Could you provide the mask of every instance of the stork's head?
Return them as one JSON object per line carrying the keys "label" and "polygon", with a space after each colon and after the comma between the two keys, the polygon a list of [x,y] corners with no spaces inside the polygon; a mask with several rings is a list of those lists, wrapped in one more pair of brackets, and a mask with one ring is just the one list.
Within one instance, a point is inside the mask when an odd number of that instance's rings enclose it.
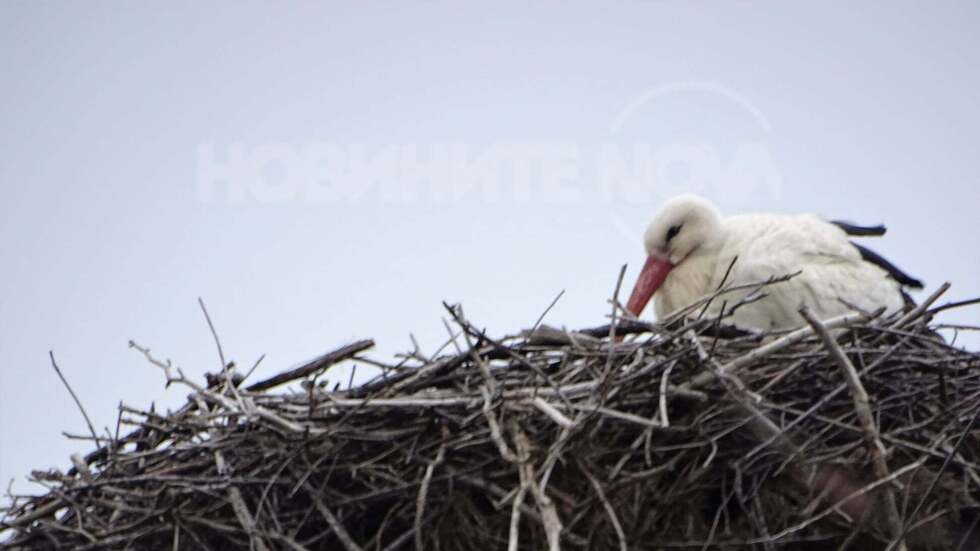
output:
{"label": "stork's head", "polygon": [[657,216],[650,223],[644,235],[644,244],[648,257],[628,301],[627,309],[635,315],[639,315],[657,289],[661,286],[672,268],[680,264],[699,248],[720,242],[722,231],[721,216],[715,207],[702,198],[694,195],[681,195],[668,201]]}

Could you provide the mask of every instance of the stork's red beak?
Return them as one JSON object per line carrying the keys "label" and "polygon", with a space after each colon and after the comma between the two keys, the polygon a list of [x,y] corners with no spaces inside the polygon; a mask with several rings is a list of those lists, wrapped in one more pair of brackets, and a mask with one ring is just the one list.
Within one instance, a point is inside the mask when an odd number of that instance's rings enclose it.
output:
{"label": "stork's red beak", "polygon": [[673,265],[667,258],[652,253],[647,259],[641,271],[627,304],[627,310],[635,316],[639,316],[642,311],[658,288],[662,285]]}

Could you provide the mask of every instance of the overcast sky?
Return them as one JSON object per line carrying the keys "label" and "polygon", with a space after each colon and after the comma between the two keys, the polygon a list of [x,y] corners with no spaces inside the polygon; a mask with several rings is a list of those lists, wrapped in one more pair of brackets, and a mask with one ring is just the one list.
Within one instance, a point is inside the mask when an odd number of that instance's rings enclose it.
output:
{"label": "overcast sky", "polygon": [[[163,390],[163,376],[126,345],[131,338],[200,379],[220,365],[196,297],[204,297],[229,358],[247,366],[266,353],[259,378],[359,338],[375,337],[380,357],[410,347],[410,331],[430,353],[444,338],[442,300],[462,302],[469,317],[498,335],[529,326],[561,290],[567,291],[546,322],[574,327],[602,324],[620,265],[630,263],[630,283],[643,256],[638,236],[663,199],[685,190],[702,193],[726,212],[804,212],[890,226],[888,235],[867,244],[933,288],[951,280],[950,300],[979,296],[980,48],[978,3],[631,2],[618,4],[404,3],[331,5],[254,3],[40,2],[5,0],[0,8],[0,480],[26,492],[30,469],[67,468],[69,453],[90,449],[60,432],[86,433],[84,421],[47,361],[50,348],[97,427],[114,427],[117,405],[176,407],[187,396],[184,389]],[[949,315],[949,322],[977,322],[975,310]],[[960,342],[977,349],[980,339],[961,335]]]}

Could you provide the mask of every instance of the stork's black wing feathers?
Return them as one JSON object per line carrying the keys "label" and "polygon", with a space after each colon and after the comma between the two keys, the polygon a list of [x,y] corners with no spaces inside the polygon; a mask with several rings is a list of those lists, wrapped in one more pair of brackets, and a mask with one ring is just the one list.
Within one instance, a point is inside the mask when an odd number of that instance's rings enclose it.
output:
{"label": "stork's black wing feathers", "polygon": [[[877,253],[852,241],[852,245],[856,247],[864,260],[878,266],[884,270],[894,279],[902,285],[912,288],[919,289],[923,287],[923,282],[907,274]],[[845,221],[836,220],[830,222],[843,230],[847,235],[860,237],[869,236],[883,236],[886,232],[886,227],[881,224],[873,226],[864,226]]]}
{"label": "stork's black wing feathers", "polygon": [[924,286],[921,281],[907,274],[877,253],[863,246],[852,241],[852,245],[858,250],[864,260],[878,266],[884,270],[894,279],[902,285],[916,289],[920,289]]}
{"label": "stork's black wing feathers", "polygon": [[853,236],[880,236],[886,234],[886,227],[880,224],[875,226],[862,226],[845,221],[841,221],[831,221],[831,223],[839,227],[847,234]]}

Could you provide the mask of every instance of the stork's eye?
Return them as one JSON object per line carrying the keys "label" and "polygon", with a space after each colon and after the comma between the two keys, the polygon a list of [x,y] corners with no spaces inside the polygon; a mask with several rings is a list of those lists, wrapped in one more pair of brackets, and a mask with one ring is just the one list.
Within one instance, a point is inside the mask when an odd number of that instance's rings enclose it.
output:
{"label": "stork's eye", "polygon": [[669,228],[666,234],[666,242],[668,242],[678,234],[681,229],[682,224],[677,224],[679,225],[674,225]]}

